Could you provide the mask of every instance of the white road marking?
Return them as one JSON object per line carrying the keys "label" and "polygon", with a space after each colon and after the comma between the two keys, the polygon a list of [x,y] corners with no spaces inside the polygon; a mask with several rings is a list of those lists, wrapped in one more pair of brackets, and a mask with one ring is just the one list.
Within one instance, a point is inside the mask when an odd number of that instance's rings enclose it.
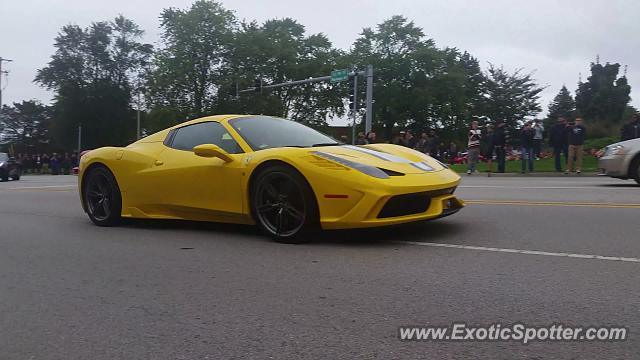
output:
{"label": "white road marking", "polygon": [[437,243],[419,242],[411,242],[403,241],[398,243],[408,244],[421,246],[440,247],[470,250],[495,252],[524,254],[529,255],[536,255],[589,259],[626,262],[640,263],[640,258],[607,256],[599,255],[553,252],[520,249],[498,248],[478,246]]}
{"label": "white road marking", "polygon": [[571,189],[590,190],[597,189],[604,190],[602,189],[611,190],[631,190],[638,191],[636,186],[624,187],[593,186],[512,186],[490,185],[461,185],[457,188],[481,188],[514,189],[555,189],[562,190]]}

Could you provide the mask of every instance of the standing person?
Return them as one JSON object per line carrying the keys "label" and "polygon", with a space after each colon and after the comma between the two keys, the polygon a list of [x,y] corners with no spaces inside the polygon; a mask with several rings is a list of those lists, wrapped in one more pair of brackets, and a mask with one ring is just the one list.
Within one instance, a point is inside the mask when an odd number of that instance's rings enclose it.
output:
{"label": "standing person", "polygon": [[492,172],[492,168],[494,151],[494,146],[493,141],[494,129],[492,125],[488,124],[486,127],[486,133],[482,140],[483,154],[487,162],[487,168],[488,176],[490,177]]}
{"label": "standing person", "polygon": [[429,150],[428,153],[429,155],[438,159],[440,158],[439,149],[440,139],[435,130],[431,129],[429,132],[428,141],[428,146]]}
{"label": "standing person", "polygon": [[429,152],[429,139],[426,132],[422,132],[420,137],[418,141],[416,143],[416,150],[426,154],[430,153]]}
{"label": "standing person", "polygon": [[49,156],[47,154],[43,154],[42,159],[42,173],[45,174],[49,174],[49,170],[50,160]]}
{"label": "standing person", "polygon": [[368,143],[363,132],[359,132],[356,139],[355,144],[356,145],[367,145]]}
{"label": "standing person", "polygon": [[565,165],[568,157],[567,128],[566,121],[564,117],[559,117],[556,124],[551,128],[549,139],[549,143],[553,148],[555,164],[555,169],[558,173],[562,171],[561,160],[561,156],[564,152],[565,160]]}
{"label": "standing person", "polygon": [[454,161],[458,154],[458,150],[457,146],[455,142],[451,141],[449,145],[449,147],[447,151],[448,153],[449,158],[449,162],[450,164],[454,164]]}
{"label": "standing person", "polygon": [[473,120],[471,124],[471,128],[468,133],[468,138],[467,149],[468,147],[467,161],[468,167],[467,174],[470,175],[474,172],[476,172],[476,169],[479,157],[480,149],[480,141],[482,137],[482,133],[478,126],[478,121]]}
{"label": "standing person", "polygon": [[373,144],[376,143],[376,133],[374,131],[370,131],[367,135],[366,137],[369,144]]}
{"label": "standing person", "polygon": [[533,129],[535,133],[534,134],[533,142],[534,152],[536,160],[539,160],[541,155],[541,149],[544,136],[544,127],[541,120],[537,119],[534,122]]}
{"label": "standing person", "polygon": [[621,133],[621,141],[624,141],[637,138],[640,138],[640,116],[634,113],[629,123],[625,124],[622,128]]}
{"label": "standing person", "polygon": [[79,159],[77,151],[74,151],[71,156],[71,167],[77,167],[79,164]]}
{"label": "standing person", "polygon": [[23,173],[31,173],[32,163],[31,156],[30,154],[26,154],[24,159],[23,162],[22,169]]}
{"label": "standing person", "polygon": [[524,174],[527,167],[527,161],[528,163],[528,168],[529,172],[533,172],[534,168],[534,142],[535,130],[531,126],[531,122],[526,122],[521,132],[521,173]]}
{"label": "standing person", "polygon": [[495,151],[497,164],[497,169],[499,173],[505,173],[506,157],[507,134],[505,128],[505,122],[499,119],[496,123],[495,129],[493,135],[492,143]]}
{"label": "standing person", "polygon": [[404,145],[404,139],[405,133],[404,131],[400,131],[400,132],[392,137],[392,139],[391,143],[397,145]]}
{"label": "standing person", "polygon": [[40,154],[36,154],[35,156],[34,154],[34,172],[39,174],[40,172],[41,174],[42,164],[42,157]]}
{"label": "standing person", "polygon": [[52,175],[59,175],[60,166],[60,162],[57,153],[53,153],[51,158],[50,159],[50,166]]}
{"label": "standing person", "polygon": [[586,134],[586,128],[583,124],[583,120],[581,117],[577,117],[574,122],[568,126],[568,144],[569,149],[568,154],[568,165],[565,174],[568,174],[569,172],[574,170],[574,156],[575,158],[575,170],[577,174],[581,174],[581,170],[583,155],[583,147]]}
{"label": "standing person", "polygon": [[69,153],[65,153],[64,158],[62,161],[63,174],[65,175],[69,175],[71,172],[71,159],[69,155]]}
{"label": "standing person", "polygon": [[417,141],[417,140],[413,135],[412,131],[408,130],[407,130],[405,134],[404,141],[403,140],[404,146],[414,149]]}

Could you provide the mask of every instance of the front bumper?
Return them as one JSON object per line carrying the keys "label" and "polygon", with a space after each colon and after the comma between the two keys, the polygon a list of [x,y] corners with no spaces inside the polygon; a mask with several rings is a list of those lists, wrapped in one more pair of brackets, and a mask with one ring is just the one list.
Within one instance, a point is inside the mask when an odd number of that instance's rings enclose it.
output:
{"label": "front bumper", "polygon": [[618,178],[622,178],[626,179],[628,176],[628,162],[625,155],[612,155],[599,158],[598,163],[598,167],[602,175]]}
{"label": "front bumper", "polygon": [[[351,187],[352,195],[349,199],[331,199],[331,203],[337,204],[344,201],[351,204],[343,211],[330,212],[331,208],[338,210],[337,206],[329,206],[327,199],[322,199],[320,208],[321,216],[320,222],[323,229],[337,229],[373,227],[399,224],[433,219],[454,214],[464,206],[464,202],[450,192],[443,192],[442,189],[453,189],[459,185],[460,177],[447,169],[441,173],[407,175],[389,182],[382,181],[377,182],[378,186],[355,189]],[[415,195],[429,193],[428,206],[417,211],[405,215],[395,216],[383,210],[385,206],[392,198],[410,194]],[[407,207],[416,206],[407,202]]]}

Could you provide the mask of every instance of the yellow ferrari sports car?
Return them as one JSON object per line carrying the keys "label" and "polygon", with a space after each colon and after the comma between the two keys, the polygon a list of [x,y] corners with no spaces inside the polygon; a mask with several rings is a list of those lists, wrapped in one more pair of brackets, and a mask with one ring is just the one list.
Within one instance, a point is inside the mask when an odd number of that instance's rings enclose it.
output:
{"label": "yellow ferrari sports car", "polygon": [[121,218],[179,219],[248,224],[257,224],[263,231],[282,242],[303,242],[309,240],[308,231],[316,229],[338,229],[383,226],[438,218],[453,214],[465,205],[453,194],[461,178],[437,160],[415,150],[391,144],[347,145],[299,123],[275,117],[247,115],[219,115],[188,121],[146,137],[125,147],[104,147],[90,151],[81,157],[79,169],[79,190],[83,208],[93,222],[101,226],[116,225]]}

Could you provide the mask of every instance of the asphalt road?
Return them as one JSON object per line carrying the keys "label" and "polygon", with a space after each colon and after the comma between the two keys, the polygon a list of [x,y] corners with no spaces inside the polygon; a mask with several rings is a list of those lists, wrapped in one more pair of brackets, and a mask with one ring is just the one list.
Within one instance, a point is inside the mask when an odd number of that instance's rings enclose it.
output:
{"label": "asphalt road", "polygon": [[[476,359],[639,359],[640,349],[640,187],[629,181],[571,176],[551,178],[507,178],[465,177],[457,193],[470,204],[457,215],[432,222],[383,229],[327,232],[311,245],[276,244],[262,237],[253,227],[185,222],[131,221],[114,229],[93,226],[80,208],[73,176],[26,176],[18,182],[0,183],[0,359]],[[448,325],[454,322],[482,325],[523,322],[531,327],[559,323],[578,326],[622,325],[629,328],[629,339],[623,342],[536,342],[526,345],[515,342],[400,342],[397,327],[405,325]]]}

